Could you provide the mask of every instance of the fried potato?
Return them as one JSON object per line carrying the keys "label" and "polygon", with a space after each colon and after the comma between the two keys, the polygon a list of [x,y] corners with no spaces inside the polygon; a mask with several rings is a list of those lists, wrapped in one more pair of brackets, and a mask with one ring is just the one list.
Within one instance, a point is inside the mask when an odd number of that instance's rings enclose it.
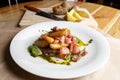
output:
{"label": "fried potato", "polygon": [[66,43],[62,43],[62,46],[66,47],[70,45]]}
{"label": "fried potato", "polygon": [[60,49],[62,46],[62,44],[50,44],[50,48],[55,49]]}
{"label": "fried potato", "polygon": [[54,37],[58,37],[66,35],[70,33],[70,30],[65,28],[66,29],[58,30],[59,31],[49,33],[48,36]]}
{"label": "fried potato", "polygon": [[39,39],[35,41],[34,45],[39,46],[37,47],[43,48],[48,46],[48,42],[46,40],[42,39]]}
{"label": "fried potato", "polygon": [[44,39],[50,44],[54,42],[54,38],[51,37],[47,35],[44,35],[43,38]]}
{"label": "fried potato", "polygon": [[65,47],[69,46],[69,44],[63,43],[57,43],[59,44],[52,43],[54,44],[50,44],[50,48],[55,49],[59,49],[64,46]]}

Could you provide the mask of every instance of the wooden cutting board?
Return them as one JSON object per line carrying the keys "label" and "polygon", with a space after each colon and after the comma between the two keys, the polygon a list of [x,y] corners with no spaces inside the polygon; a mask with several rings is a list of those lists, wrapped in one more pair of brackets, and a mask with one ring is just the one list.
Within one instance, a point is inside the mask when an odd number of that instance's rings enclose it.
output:
{"label": "wooden cutting board", "polygon": [[[35,14],[37,13],[27,10],[26,10],[24,15],[21,20],[19,24],[20,27],[26,27],[37,23],[50,21],[54,21],[54,20],[41,16]],[[86,18],[79,22],[75,22],[77,23],[81,23],[92,27],[97,28],[98,25],[96,21],[95,20],[88,11],[88,10],[84,8],[81,8],[78,10],[85,11],[87,14],[88,12],[89,18]],[[53,13],[52,10],[52,8],[40,8],[41,10],[49,13]],[[61,16],[56,15],[59,17],[63,18],[65,15],[59,15]]]}

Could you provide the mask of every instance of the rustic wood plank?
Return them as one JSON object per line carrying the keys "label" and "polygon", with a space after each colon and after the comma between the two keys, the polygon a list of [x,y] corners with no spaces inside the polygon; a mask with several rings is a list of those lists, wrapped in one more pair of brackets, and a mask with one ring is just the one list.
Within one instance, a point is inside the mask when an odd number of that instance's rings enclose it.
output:
{"label": "rustic wood plank", "polygon": [[29,2],[19,4],[18,6],[16,5],[12,5],[11,8],[8,6],[1,8],[0,9],[0,21],[12,20],[16,19],[20,19],[21,17],[24,13],[23,9],[24,11],[24,5],[27,5],[25,4],[30,5],[41,8],[52,7],[55,5],[57,5],[61,3],[63,1],[55,0],[50,0],[49,2],[45,0],[43,1],[35,1],[31,2],[27,3]]}
{"label": "rustic wood plank", "polygon": [[105,32],[107,33],[117,21],[120,15],[120,11],[117,11],[117,12],[113,18],[109,23],[104,29]]}
{"label": "rustic wood plank", "polygon": [[[40,22],[53,21],[55,20],[53,20],[48,18],[44,18],[46,17],[36,15],[36,13],[28,10],[27,9],[24,15],[19,24],[20,27],[24,27],[32,25]],[[88,13],[89,17],[90,18],[85,19],[80,22],[81,23],[88,25],[92,27],[97,28],[97,26],[98,26],[96,22],[88,11],[89,10],[87,10],[84,8],[81,9],[80,7],[80,10],[83,10]],[[44,11],[48,13],[52,13],[52,11],[53,13],[52,8],[39,8],[43,11]],[[56,15],[57,16],[63,18],[64,18],[65,15],[60,15],[62,16],[58,15],[60,16]]]}
{"label": "rustic wood plank", "polygon": [[108,34],[109,34],[116,38],[120,39],[120,15],[119,17],[112,27],[108,32]]}
{"label": "rustic wood plank", "polygon": [[97,22],[98,22],[99,28],[103,30],[105,33],[108,27],[109,28],[109,26],[108,26],[110,22],[111,23],[113,22],[111,22],[114,18],[115,17],[116,17],[117,12],[118,14],[118,10],[116,9],[105,6],[103,7],[98,11],[94,14],[93,15]]}
{"label": "rustic wood plank", "polygon": [[[88,10],[93,16],[98,23],[100,29],[109,34],[113,36],[113,37],[120,38],[119,35],[120,35],[119,30],[120,25],[119,24],[120,22],[118,18],[119,14],[120,14],[118,9],[111,8],[109,7],[96,4],[90,3],[84,3],[80,2],[82,3],[69,2],[73,5],[75,4],[79,6],[80,7],[82,7],[88,9]],[[61,3],[63,1],[57,0],[50,0],[48,4],[48,0],[43,0],[45,1],[36,1],[24,3],[19,4],[18,7],[15,5],[14,4],[11,8],[13,9],[8,8],[10,7],[8,6],[1,8],[0,9],[0,20],[1,22],[5,21],[9,22],[7,21],[12,20],[14,21],[14,20],[18,22],[22,16],[24,12],[24,5],[26,4],[31,5],[37,7],[52,7]]]}
{"label": "rustic wood plank", "polygon": [[101,5],[89,3],[83,3],[79,4],[77,3],[78,6],[84,8],[89,9],[87,10],[91,13],[95,11],[95,10],[101,6]]}

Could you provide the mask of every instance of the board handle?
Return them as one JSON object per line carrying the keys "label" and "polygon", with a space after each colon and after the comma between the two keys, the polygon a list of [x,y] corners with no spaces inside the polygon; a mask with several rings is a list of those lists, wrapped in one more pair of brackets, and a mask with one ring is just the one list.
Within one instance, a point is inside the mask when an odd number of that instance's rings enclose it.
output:
{"label": "board handle", "polygon": [[25,8],[31,11],[38,13],[40,12],[40,10],[32,6],[28,5],[24,5]]}

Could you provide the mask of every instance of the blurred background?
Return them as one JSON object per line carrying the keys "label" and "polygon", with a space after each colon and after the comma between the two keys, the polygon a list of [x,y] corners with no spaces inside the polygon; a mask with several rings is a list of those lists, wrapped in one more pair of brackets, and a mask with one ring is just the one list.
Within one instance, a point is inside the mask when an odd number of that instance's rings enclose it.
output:
{"label": "blurred background", "polygon": [[[83,1],[88,2],[94,3],[101,4],[109,6],[120,9],[120,0],[73,0],[73,1]],[[41,1],[39,0],[0,0],[0,7],[2,7],[6,6],[10,4],[12,5],[13,4],[26,2],[31,1]],[[67,1],[72,1],[70,0]]]}

